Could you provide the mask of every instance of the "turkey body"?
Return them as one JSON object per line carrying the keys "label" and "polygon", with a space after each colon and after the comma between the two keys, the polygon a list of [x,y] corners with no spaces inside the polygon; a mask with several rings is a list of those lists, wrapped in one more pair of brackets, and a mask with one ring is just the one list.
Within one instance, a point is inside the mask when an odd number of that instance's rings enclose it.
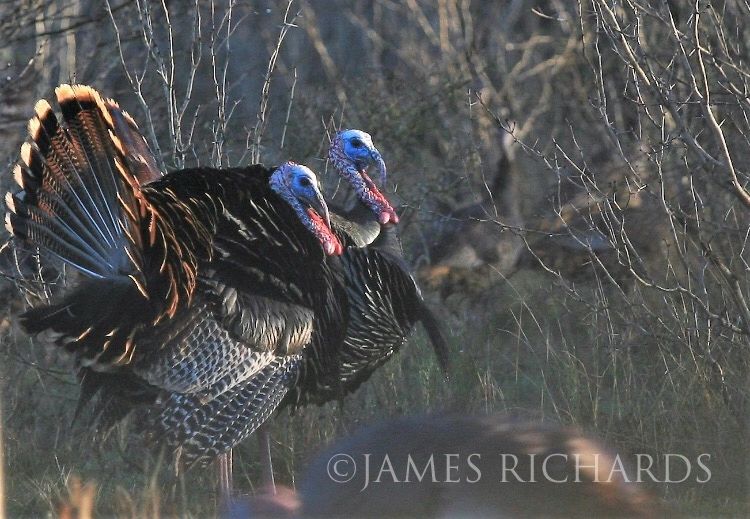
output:
{"label": "turkey body", "polygon": [[314,377],[302,377],[294,391],[289,393],[284,403],[296,406],[312,403],[320,405],[333,400],[338,400],[356,391],[380,367],[397,353],[414,331],[417,323],[422,322],[445,376],[448,372],[448,346],[435,316],[427,305],[403,255],[396,225],[380,225],[361,204],[349,213],[331,214],[331,227],[346,246],[343,254],[333,260],[340,263],[344,281],[348,312],[344,337],[331,361],[317,367]]}

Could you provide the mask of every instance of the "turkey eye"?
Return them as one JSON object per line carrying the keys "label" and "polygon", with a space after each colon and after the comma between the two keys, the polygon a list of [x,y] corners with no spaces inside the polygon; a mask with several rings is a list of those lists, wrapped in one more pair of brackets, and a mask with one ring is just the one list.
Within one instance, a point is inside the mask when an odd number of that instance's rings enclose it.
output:
{"label": "turkey eye", "polygon": [[355,140],[352,140],[351,144],[356,148],[362,147],[363,144],[361,140],[357,139],[353,139]]}
{"label": "turkey eye", "polygon": [[307,178],[303,178],[300,180],[300,184],[304,187],[309,187],[311,184],[310,180]]}

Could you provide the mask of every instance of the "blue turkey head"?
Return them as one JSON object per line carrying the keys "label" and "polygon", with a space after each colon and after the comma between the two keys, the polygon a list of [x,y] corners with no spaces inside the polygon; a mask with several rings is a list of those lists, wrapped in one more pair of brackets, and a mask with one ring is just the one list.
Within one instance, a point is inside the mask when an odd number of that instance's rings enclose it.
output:
{"label": "blue turkey head", "polygon": [[387,176],[385,164],[380,153],[373,143],[372,138],[369,134],[360,130],[352,129],[350,130],[342,130],[339,134],[345,156],[361,171],[366,171],[369,165],[376,165],[380,176],[380,184],[384,189]]}
{"label": "blue turkey head", "polygon": [[377,219],[381,224],[398,223],[398,217],[394,209],[367,174],[367,170],[370,165],[374,165],[379,172],[381,187],[385,187],[386,177],[386,167],[379,150],[375,147],[369,134],[363,131],[355,129],[346,129],[338,132],[332,141],[329,150],[329,157],[339,174],[352,185],[360,200],[374,212]]}
{"label": "blue turkey head", "polygon": [[316,236],[327,254],[332,255],[340,255],[343,251],[342,245],[331,229],[329,210],[321,191],[319,182],[314,172],[305,166],[290,162],[286,162],[274,171],[270,179],[270,187],[286,201],[296,212],[300,220],[311,233]]}

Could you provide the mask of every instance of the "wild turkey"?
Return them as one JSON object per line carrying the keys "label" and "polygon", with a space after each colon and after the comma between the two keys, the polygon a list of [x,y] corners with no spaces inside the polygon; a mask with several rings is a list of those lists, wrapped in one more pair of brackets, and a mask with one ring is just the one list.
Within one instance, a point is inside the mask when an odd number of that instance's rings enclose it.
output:
{"label": "wild turkey", "polygon": [[82,384],[82,403],[99,393],[97,409],[104,423],[111,423],[144,403],[146,423],[161,443],[177,451],[183,463],[192,464],[221,454],[248,435],[273,412],[297,378],[305,357],[316,363],[330,363],[328,344],[339,344],[348,310],[340,276],[325,258],[342,253],[342,245],[328,225],[328,210],[314,174],[303,166],[288,162],[273,170],[258,165],[245,168],[184,170],[161,177],[133,120],[111,100],[104,100],[91,87],[63,85],[55,90],[64,121],[59,122],[48,102],[39,101],[29,125],[30,141],[24,144],[13,175],[21,190],[6,195],[6,227],[13,235],[76,268],[86,278],[59,302],[34,308],[22,315],[20,321],[29,334],[44,332],[76,357]]}
{"label": "wild turkey", "polygon": [[422,323],[427,332],[440,364],[446,374],[448,367],[448,348],[436,318],[426,304],[403,256],[395,225],[399,220],[394,209],[367,174],[367,167],[374,164],[380,172],[381,185],[385,185],[386,166],[370,135],[360,130],[348,130],[338,131],[332,141],[329,151],[329,156],[336,170],[354,189],[361,203],[350,211],[342,214],[331,213],[332,227],[346,247],[340,258],[344,267],[346,291],[349,305],[349,318],[343,345],[334,357],[334,363],[319,367],[314,377],[302,377],[295,391],[289,393],[287,401],[295,399],[297,405],[312,402],[319,404],[342,397],[354,391],[364,382],[402,346],[418,321]]}

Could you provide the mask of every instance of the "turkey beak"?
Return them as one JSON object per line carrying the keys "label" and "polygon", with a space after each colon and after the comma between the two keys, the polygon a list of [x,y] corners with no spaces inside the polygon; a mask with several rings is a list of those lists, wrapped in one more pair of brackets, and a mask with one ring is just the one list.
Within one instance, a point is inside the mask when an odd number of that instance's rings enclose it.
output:
{"label": "turkey beak", "polygon": [[316,213],[324,219],[329,230],[331,226],[330,219],[330,215],[328,207],[322,194],[318,189],[315,189],[315,196],[313,197],[306,198],[305,202],[306,201],[312,209],[316,211]]}
{"label": "turkey beak", "polygon": [[381,187],[384,188],[386,187],[386,182],[387,176],[385,163],[380,153],[377,149],[373,147],[370,153],[371,160],[376,164],[377,169],[379,173]]}

